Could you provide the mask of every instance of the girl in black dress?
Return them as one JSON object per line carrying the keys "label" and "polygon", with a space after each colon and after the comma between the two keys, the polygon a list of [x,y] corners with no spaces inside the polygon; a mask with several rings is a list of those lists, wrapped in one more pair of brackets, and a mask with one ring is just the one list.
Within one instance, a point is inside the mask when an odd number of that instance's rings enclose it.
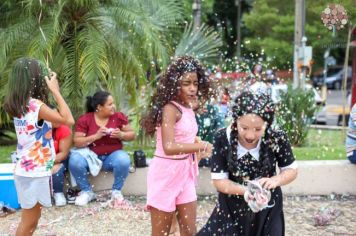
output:
{"label": "girl in black dress", "polygon": [[[285,133],[271,128],[274,117],[274,107],[269,96],[262,94],[255,94],[248,91],[240,94],[236,99],[232,110],[234,121],[230,126],[217,132],[214,142],[214,150],[212,158],[212,177],[213,183],[219,193],[218,202],[211,216],[206,224],[197,235],[228,235],[263,236],[267,235],[274,236],[284,235],[284,222],[281,186],[291,182],[297,177],[297,167],[290,144]],[[249,207],[243,196],[247,190],[246,185],[246,180],[257,180],[262,187],[271,191],[271,198],[268,205],[273,206],[254,213]],[[279,174],[275,173],[277,163],[280,170]]]}

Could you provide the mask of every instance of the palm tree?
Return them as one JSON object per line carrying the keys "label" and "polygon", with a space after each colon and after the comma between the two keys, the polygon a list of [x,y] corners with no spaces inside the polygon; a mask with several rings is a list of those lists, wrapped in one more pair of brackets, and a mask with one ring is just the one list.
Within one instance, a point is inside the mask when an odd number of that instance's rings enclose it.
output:
{"label": "palm tree", "polygon": [[1,12],[8,13],[1,16],[2,26],[0,33],[0,41],[5,43],[0,51],[0,58],[1,71],[8,68],[13,59],[21,55],[26,55],[46,60],[59,74],[62,81],[63,90],[75,114],[81,113],[83,96],[95,90],[99,87],[104,87],[111,91],[116,91],[118,84],[131,95],[131,101],[135,100],[136,83],[145,78],[145,69],[154,57],[164,65],[167,61],[170,49],[167,36],[172,28],[177,27],[175,23],[181,19],[181,9],[175,0],[154,0],[150,1],[130,0],[41,0],[19,0],[17,1],[5,1],[1,6]]}
{"label": "palm tree", "polygon": [[[3,45],[0,49],[0,97],[2,102],[6,91],[5,85],[7,80],[8,71],[14,59],[24,55],[41,59],[45,61],[58,73],[63,93],[76,117],[83,112],[83,103],[86,95],[91,94],[100,87],[112,92],[121,107],[126,104],[133,105],[138,105],[138,93],[140,86],[154,80],[150,79],[155,76],[155,72],[165,67],[174,51],[172,43],[172,33],[179,31],[183,19],[182,6],[175,0],[33,0],[3,0],[0,4],[0,41]],[[191,28],[190,33],[186,30],[178,49],[182,52],[189,54],[189,50],[185,46],[198,41]],[[211,29],[203,28],[198,38],[211,44],[210,48],[217,48],[221,43],[218,38],[210,37]],[[201,55],[205,54],[208,59],[212,51],[201,47],[193,47],[195,54]],[[5,118],[4,112],[0,109],[0,125]],[[205,50],[204,54],[199,53],[200,48]]]}

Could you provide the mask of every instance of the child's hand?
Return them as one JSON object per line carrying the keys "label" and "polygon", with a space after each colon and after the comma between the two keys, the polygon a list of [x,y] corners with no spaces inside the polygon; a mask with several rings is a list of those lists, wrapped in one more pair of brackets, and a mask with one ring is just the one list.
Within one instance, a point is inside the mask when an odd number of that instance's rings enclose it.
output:
{"label": "child's hand", "polygon": [[205,151],[204,151],[200,153],[202,157],[203,158],[210,158],[212,155],[213,145],[211,143],[207,142],[206,146]]}
{"label": "child's hand", "polygon": [[206,146],[204,146],[204,150],[202,151],[197,152],[197,155],[196,155],[198,159],[199,160],[203,158],[210,158],[212,154],[213,145],[206,141],[202,141],[199,136],[196,136],[195,139],[194,143],[202,143]]}
{"label": "child's hand", "polygon": [[260,184],[264,189],[269,189],[267,190],[273,189],[279,186],[278,181],[274,178],[262,178],[258,180]]}
{"label": "child's hand", "polygon": [[213,146],[211,143],[208,143],[207,146],[205,153],[207,154],[207,157],[211,157],[212,156]]}
{"label": "child's hand", "polygon": [[198,163],[199,163],[202,158],[203,158],[201,153],[197,152],[196,154],[195,152],[195,156]]}
{"label": "child's hand", "polygon": [[49,76],[45,76],[45,80],[48,87],[52,93],[55,92],[59,92],[60,88],[59,90],[59,84],[57,78],[57,74],[49,69],[49,74],[50,78],[47,77]]}

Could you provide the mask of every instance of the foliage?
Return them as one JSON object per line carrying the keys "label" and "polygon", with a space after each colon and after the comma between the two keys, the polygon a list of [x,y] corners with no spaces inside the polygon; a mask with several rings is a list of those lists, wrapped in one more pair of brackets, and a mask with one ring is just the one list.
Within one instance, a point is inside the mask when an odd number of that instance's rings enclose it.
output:
{"label": "foliage", "polygon": [[[25,55],[45,60],[52,68],[58,72],[63,92],[73,112],[77,115],[82,113],[85,96],[92,93],[99,88],[107,89],[113,93],[122,106],[124,103],[135,104],[136,100],[136,88],[141,84],[145,83],[147,70],[151,69],[151,62],[156,61],[161,68],[166,65],[173,51],[166,36],[172,28],[176,28],[176,22],[181,20],[182,7],[174,0],[152,0],[148,1],[132,0],[109,0],[105,1],[95,0],[61,0],[55,1],[21,0],[16,1],[8,1],[1,5],[0,11],[7,13],[0,16],[1,27],[0,32],[0,41],[4,43],[0,50],[0,71],[3,78],[0,85],[6,84],[8,71],[14,58]],[[2,99],[6,89],[2,85],[0,95]]]}
{"label": "foliage", "polygon": [[295,89],[294,90],[290,84],[286,92],[281,92],[281,98],[280,102],[278,106],[276,117],[277,124],[285,130],[293,146],[299,146],[303,145],[308,133],[310,123],[318,107],[315,103],[313,90],[304,90],[300,88]]}
{"label": "foliage", "polygon": [[[207,24],[214,27],[219,32],[224,43],[222,48],[223,55],[227,58],[231,58],[236,55],[236,50],[237,42],[236,44],[237,36],[237,11],[236,0],[227,0],[223,1],[219,0],[215,0],[213,6],[212,12],[208,14],[207,20]],[[241,0],[241,15],[242,16],[246,13],[250,11],[253,0]],[[244,24],[241,17],[241,40],[242,39],[250,34],[249,30]],[[247,54],[248,52],[242,48],[242,52]]]}
{"label": "foliage", "polygon": [[181,39],[175,50],[175,56],[190,55],[202,61],[209,62],[213,63],[219,55],[219,49],[222,45],[222,41],[218,34],[210,27],[203,24],[199,29],[193,29],[193,24],[186,27]]}
{"label": "foliage", "polygon": [[[155,79],[157,75],[167,64],[175,49],[175,44],[179,44],[178,54],[183,53],[199,55],[204,62],[206,58],[210,62],[216,54],[216,48],[221,45],[221,41],[211,29],[205,26],[201,30],[193,31],[188,26],[185,30],[183,43],[173,37],[181,30],[185,18],[183,6],[179,1],[171,0],[150,0],[146,1],[134,0],[25,0],[8,0],[0,3],[0,23],[0,41],[4,43],[0,50],[0,92],[1,104],[6,93],[6,85],[10,68],[13,60],[21,56],[30,56],[44,60],[58,73],[63,95],[77,118],[83,111],[84,98],[99,88],[109,90],[114,96],[118,104],[118,109],[131,114],[137,114],[142,105],[139,101],[139,93],[142,87],[150,93],[151,87],[155,85]],[[0,124],[8,118],[0,105]]]}
{"label": "foliage", "polygon": [[[273,66],[280,68],[290,68],[292,64],[293,56],[295,1],[287,1],[282,4],[277,0],[259,0],[254,2],[253,7],[250,13],[244,15],[243,20],[247,28],[251,31],[253,36],[245,38],[245,46],[252,51],[259,52],[263,51],[272,61]],[[331,32],[325,28],[320,18],[321,13],[331,1],[321,0],[317,1],[306,1],[306,6],[305,35],[308,39],[307,44],[313,47],[313,58],[317,66],[323,65],[323,54],[327,48],[331,48],[331,55],[337,58],[338,63],[343,63],[344,50],[346,46],[346,41],[347,29],[341,30],[333,37]],[[347,11],[350,21],[356,14],[356,9],[352,0],[345,0],[333,2],[343,5]],[[341,44],[341,48],[335,48],[336,44]]]}

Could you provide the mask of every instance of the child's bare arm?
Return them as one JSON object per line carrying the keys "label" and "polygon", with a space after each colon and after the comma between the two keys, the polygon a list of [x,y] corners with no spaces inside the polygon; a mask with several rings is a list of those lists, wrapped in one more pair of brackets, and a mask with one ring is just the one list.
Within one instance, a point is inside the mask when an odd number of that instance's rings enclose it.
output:
{"label": "child's bare arm", "polygon": [[244,195],[245,191],[246,191],[245,187],[232,181],[228,179],[214,179],[213,182],[213,184],[218,191],[226,194],[237,195]]}
{"label": "child's bare arm", "polygon": [[166,155],[172,155],[187,154],[204,151],[204,148],[206,149],[205,151],[210,151],[210,153],[212,149],[212,145],[210,143],[206,144],[205,142],[195,143],[179,143],[175,142],[174,135],[174,128],[175,124],[180,118],[180,114],[176,107],[170,104],[166,104],[163,109],[162,122],[161,126],[162,128],[162,144]]}
{"label": "child's bare arm", "polygon": [[60,92],[59,88],[58,81],[54,72],[50,72],[51,74],[51,78],[45,77],[48,87],[51,91],[58,105],[58,112],[50,108],[46,105],[45,104],[41,106],[39,113],[39,119],[43,119],[52,123],[65,124],[69,126],[73,125],[75,122],[70,110],[67,104],[63,98]]}
{"label": "child's bare arm", "polygon": [[64,138],[59,141],[59,151],[56,156],[55,161],[55,163],[59,163],[67,159],[69,152],[70,149],[72,145],[72,136],[70,135]]}
{"label": "child's bare arm", "polygon": [[287,185],[288,184],[297,178],[297,169],[286,169],[277,175],[270,178],[261,178],[259,181],[262,186],[266,189],[273,189],[279,186]]}

